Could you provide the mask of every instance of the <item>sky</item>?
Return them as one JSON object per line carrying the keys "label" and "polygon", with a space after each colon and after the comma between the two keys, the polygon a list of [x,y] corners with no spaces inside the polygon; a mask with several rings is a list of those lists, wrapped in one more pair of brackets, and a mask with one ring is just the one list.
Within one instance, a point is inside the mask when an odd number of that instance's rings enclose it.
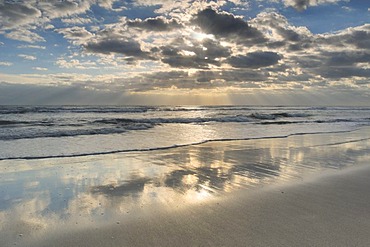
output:
{"label": "sky", "polygon": [[179,1],[127,0],[123,1],[107,0],[0,0],[0,104],[21,104],[40,105],[44,104],[135,105],[226,105],[231,104],[268,105],[370,105],[370,0],[283,0]]}

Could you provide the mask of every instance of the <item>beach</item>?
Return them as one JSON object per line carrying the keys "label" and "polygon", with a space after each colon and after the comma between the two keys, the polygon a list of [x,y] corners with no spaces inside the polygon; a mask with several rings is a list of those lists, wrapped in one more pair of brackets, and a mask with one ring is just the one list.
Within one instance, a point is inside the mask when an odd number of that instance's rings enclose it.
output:
{"label": "beach", "polygon": [[228,1],[76,0],[0,0],[0,247],[104,247],[263,246],[357,246],[370,247],[370,0],[232,0]]}
{"label": "beach", "polygon": [[370,199],[368,191],[370,170],[370,132],[368,126],[352,131],[333,133],[300,134],[279,138],[268,138],[253,140],[213,141],[195,145],[159,150],[60,158],[4,160],[0,161],[0,220],[0,246],[226,246],[368,246],[370,242],[368,232],[370,228]]}

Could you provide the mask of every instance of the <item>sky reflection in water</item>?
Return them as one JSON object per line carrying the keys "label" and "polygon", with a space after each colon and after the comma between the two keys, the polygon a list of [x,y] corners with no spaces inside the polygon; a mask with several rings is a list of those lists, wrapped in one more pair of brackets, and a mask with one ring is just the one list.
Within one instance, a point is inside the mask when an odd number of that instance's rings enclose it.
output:
{"label": "sky reflection in water", "polygon": [[[137,212],[142,212],[152,207],[161,207],[171,211],[197,203],[203,203],[215,197],[220,198],[226,193],[241,188],[254,187],[301,177],[307,173],[325,169],[340,168],[358,163],[362,160],[368,160],[370,155],[370,143],[369,139],[356,142],[351,141],[370,138],[369,130],[365,129],[349,133],[293,136],[288,138],[225,142],[215,142],[192,146],[159,151],[131,153],[90,157],[60,159],[5,161],[0,161],[0,231],[15,239],[44,233],[62,226],[75,228],[114,222],[118,217],[138,217]],[[336,145],[326,145],[340,142]]]}

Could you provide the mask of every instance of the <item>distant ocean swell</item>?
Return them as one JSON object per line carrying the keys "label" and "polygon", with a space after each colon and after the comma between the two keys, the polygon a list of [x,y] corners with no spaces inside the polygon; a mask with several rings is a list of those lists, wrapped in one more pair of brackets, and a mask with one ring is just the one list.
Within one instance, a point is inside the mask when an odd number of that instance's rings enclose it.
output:
{"label": "distant ocean swell", "polygon": [[274,107],[236,106],[202,106],[198,107],[188,106],[129,106],[28,106],[0,106],[0,159],[63,157],[68,157],[134,151],[143,151],[189,145],[210,141],[229,140],[239,140],[282,137],[299,134],[350,131],[362,126],[370,126],[370,107],[286,107],[282,106]]}
{"label": "distant ocean swell", "polygon": [[[370,119],[358,119],[354,120],[350,119],[306,120],[280,120],[291,118],[304,118],[312,115],[301,113],[283,113],[267,114],[253,113],[249,115],[243,115],[216,117],[176,118],[145,118],[139,119],[117,118],[98,119],[91,122],[86,121],[83,123],[61,123],[49,121],[20,121],[0,120],[0,128],[8,128],[14,130],[7,132],[6,131],[0,132],[0,140],[31,139],[35,138],[60,137],[86,135],[100,135],[124,133],[128,131],[143,130],[149,129],[161,124],[195,124],[218,123],[245,123],[265,125],[307,124],[308,123],[326,123],[349,122],[363,122],[370,121]],[[27,129],[21,131],[13,131],[16,129],[22,127],[48,127],[50,128],[40,128],[39,131],[27,131]],[[255,121],[257,120],[264,120],[262,121]]]}
{"label": "distant ocean swell", "polygon": [[[177,112],[184,111],[182,112],[195,111],[211,111],[209,110],[218,111],[257,111],[263,108],[263,110],[275,110],[286,109],[300,111],[321,111],[332,110],[349,111],[353,109],[349,107],[286,107],[282,106],[278,107],[255,107],[233,106],[215,106],[193,107],[167,107],[135,106],[131,107],[111,106],[96,106],[98,107],[91,106],[85,107],[87,106],[0,106],[0,115],[5,114],[18,114],[41,113],[133,113],[156,112]],[[355,109],[358,111],[369,111],[370,109],[369,107],[363,107]]]}

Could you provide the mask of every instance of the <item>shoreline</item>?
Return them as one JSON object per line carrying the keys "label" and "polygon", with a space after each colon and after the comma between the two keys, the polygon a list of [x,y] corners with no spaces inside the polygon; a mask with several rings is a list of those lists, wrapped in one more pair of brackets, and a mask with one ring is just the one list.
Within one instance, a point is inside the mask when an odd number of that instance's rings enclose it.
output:
{"label": "shoreline", "polygon": [[[286,135],[276,136],[258,137],[226,139],[217,139],[207,140],[199,142],[186,144],[181,144],[177,145],[160,147],[139,149],[116,150],[103,152],[89,153],[74,154],[66,155],[44,156],[33,156],[13,157],[1,158],[0,156],[0,161],[4,161],[9,160],[9,161],[16,160],[34,160],[53,159],[74,158],[83,157],[108,155],[132,153],[141,152],[151,152],[156,151],[169,150],[179,148],[184,148],[192,146],[196,146],[210,143],[225,142],[250,141],[256,140],[281,139],[285,139],[291,137],[305,135],[311,135],[334,134],[349,133],[357,131],[361,129],[366,128],[370,129],[370,126],[362,126],[354,129],[348,130],[339,130],[330,132],[328,131],[319,132],[295,133]],[[348,142],[341,142],[339,143],[333,143],[332,145],[344,144]],[[361,141],[370,139],[370,138],[365,138],[355,141]],[[48,138],[55,138],[53,137],[43,137],[43,139]],[[10,141],[8,140],[1,140],[4,141]]]}
{"label": "shoreline", "polygon": [[174,246],[237,246],[354,246],[369,246],[370,240],[367,233],[370,228],[370,199],[366,190],[370,185],[370,140],[369,127],[350,132],[307,135],[297,135],[286,138],[214,142],[166,150],[126,153],[101,156],[54,159],[0,161],[0,221],[1,246]]}

